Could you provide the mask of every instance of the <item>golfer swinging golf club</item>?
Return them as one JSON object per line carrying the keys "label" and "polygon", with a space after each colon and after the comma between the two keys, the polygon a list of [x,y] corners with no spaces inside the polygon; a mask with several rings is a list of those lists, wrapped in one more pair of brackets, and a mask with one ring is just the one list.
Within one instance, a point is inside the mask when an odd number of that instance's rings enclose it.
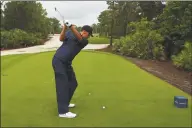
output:
{"label": "golfer swinging golf club", "polygon": [[[73,25],[67,21],[66,20],[62,30],[60,34],[60,41],[63,41],[63,44],[59,47],[54,56],[52,61],[52,65],[54,70],[56,87],[57,100],[59,117],[72,118],[76,117],[76,114],[69,112],[69,108],[71,107],[75,107],[75,104],[70,104],[71,99],[75,91],[78,84],[76,78],[74,71],[73,72],[72,62],[76,55],[88,44],[88,40],[87,40],[91,35],[92,37],[92,29],[91,27],[87,25],[83,26],[81,32],[77,31],[74,25]],[[68,31],[66,31],[67,29],[68,27]]]}

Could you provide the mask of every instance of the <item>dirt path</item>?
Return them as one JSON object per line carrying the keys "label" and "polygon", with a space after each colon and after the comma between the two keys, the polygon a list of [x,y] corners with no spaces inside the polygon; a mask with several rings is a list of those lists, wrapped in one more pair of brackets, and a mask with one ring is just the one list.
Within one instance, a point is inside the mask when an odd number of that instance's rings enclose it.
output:
{"label": "dirt path", "polygon": [[[1,56],[8,55],[17,54],[32,53],[36,53],[49,51],[53,51],[57,49],[57,48],[61,46],[62,42],[60,41],[59,40],[59,34],[54,34],[56,35],[52,36],[52,38],[43,45],[34,46],[30,47],[17,49],[9,50],[1,51]],[[83,50],[101,49],[105,48],[109,45],[107,44],[88,44]]]}
{"label": "dirt path", "polygon": [[172,62],[163,62],[148,60],[142,60],[134,58],[126,57],[134,63],[139,67],[144,70],[154,75],[171,84],[182,90],[187,93],[191,95],[192,95],[192,77],[191,73],[181,70],[177,69],[173,66]]}

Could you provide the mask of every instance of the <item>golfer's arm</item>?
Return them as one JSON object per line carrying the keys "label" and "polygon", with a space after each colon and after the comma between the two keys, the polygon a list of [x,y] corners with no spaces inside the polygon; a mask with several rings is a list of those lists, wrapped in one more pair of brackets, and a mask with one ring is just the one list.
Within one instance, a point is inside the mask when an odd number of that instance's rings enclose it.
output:
{"label": "golfer's arm", "polygon": [[82,40],[82,36],[80,34],[76,29],[74,25],[70,27],[71,30],[75,36],[79,41]]}
{"label": "golfer's arm", "polygon": [[60,38],[59,39],[60,41],[64,41],[65,37],[65,35],[67,27],[65,26],[64,26],[60,34]]}

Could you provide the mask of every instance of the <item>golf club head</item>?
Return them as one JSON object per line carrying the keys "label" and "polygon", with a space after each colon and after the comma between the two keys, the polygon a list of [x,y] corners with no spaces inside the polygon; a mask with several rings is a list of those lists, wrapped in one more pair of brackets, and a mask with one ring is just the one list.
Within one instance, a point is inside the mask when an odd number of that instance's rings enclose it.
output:
{"label": "golf club head", "polygon": [[57,11],[56,7],[55,6],[55,11]]}

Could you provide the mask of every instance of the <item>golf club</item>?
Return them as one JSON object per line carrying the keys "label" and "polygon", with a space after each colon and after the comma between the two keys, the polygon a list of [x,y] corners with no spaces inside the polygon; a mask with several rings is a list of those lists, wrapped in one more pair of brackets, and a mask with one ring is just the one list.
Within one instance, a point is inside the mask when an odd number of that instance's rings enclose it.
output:
{"label": "golf club", "polygon": [[58,12],[61,17],[63,21],[63,24],[65,24],[64,16],[62,15],[61,14],[57,9],[55,6],[55,11]]}

